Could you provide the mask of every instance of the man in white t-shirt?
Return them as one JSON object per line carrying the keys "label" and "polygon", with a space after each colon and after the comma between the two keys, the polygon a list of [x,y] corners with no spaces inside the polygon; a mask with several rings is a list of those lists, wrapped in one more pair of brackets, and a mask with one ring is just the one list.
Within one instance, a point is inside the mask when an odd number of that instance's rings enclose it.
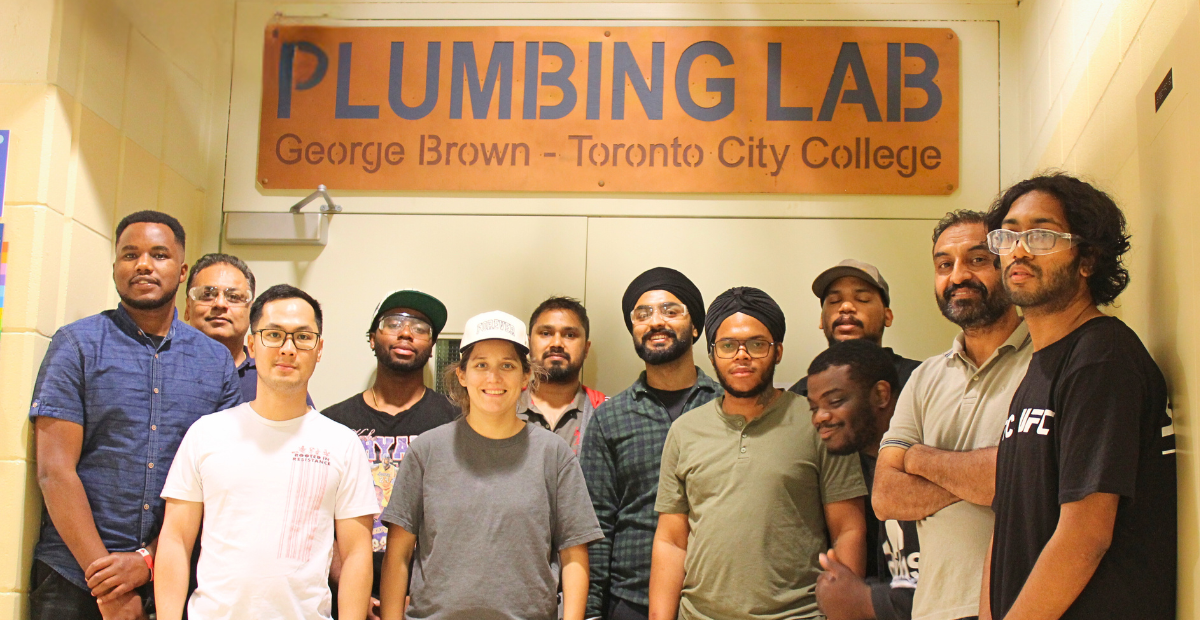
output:
{"label": "man in white t-shirt", "polygon": [[318,620],[331,618],[332,597],[328,585],[328,572],[335,539],[343,562],[338,598],[341,618],[366,618],[372,578],[371,524],[379,511],[368,463],[356,434],[306,405],[307,384],[321,355],[321,306],[305,292],[287,285],[277,285],[262,293],[252,306],[250,352],[258,365],[258,387],[256,400],[200,418],[187,432],[161,492],[167,506],[156,558],[155,593],[158,619],[180,620],[184,609],[191,553],[203,518],[202,548],[197,570],[198,586],[186,605],[191,620],[252,619]]}

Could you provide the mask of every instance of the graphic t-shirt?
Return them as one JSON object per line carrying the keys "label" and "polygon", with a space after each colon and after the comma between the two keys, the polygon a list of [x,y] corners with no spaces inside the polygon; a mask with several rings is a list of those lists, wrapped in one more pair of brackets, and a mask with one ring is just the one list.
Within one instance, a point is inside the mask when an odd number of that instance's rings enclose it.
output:
{"label": "graphic t-shirt", "polygon": [[414,441],[406,458],[401,462],[392,497],[382,517],[383,522],[398,525],[418,537],[406,618],[445,620],[555,620],[558,616],[559,551],[603,538],[578,461],[568,444],[551,432],[528,422],[514,437],[493,440],[477,433],[464,418],[430,431]]}
{"label": "graphic t-shirt", "polygon": [[[424,394],[412,407],[395,415],[379,411],[369,406],[361,392],[322,411],[323,415],[355,431],[360,439],[370,464],[376,496],[382,508],[387,507],[399,464],[408,450],[410,442],[420,434],[454,420],[462,412],[444,396],[427,388]],[[386,550],[387,529],[377,517],[373,527],[374,574],[373,595],[378,596],[383,555]]]}
{"label": "graphic t-shirt", "polygon": [[1087,585],[1061,618],[1068,620],[1103,618],[1174,619],[1176,604],[1177,520],[1176,513],[1176,458],[1164,376],[1135,333],[1115,317],[1094,318],[1064,338],[1034,353],[1024,380],[1015,393],[999,446],[994,510],[996,514],[991,570],[991,606],[994,619],[1003,619],[1019,595],[1037,559],[1058,525],[1061,506],[1100,492],[1120,495],[1111,545]]}
{"label": "graphic t-shirt", "polygon": [[860,452],[859,456],[868,493],[866,516],[867,526],[867,582],[871,588],[872,603],[876,620],[908,620],[912,617],[913,601],[918,582],[919,572],[920,547],[916,523],[912,521],[878,520],[870,503],[877,458]]}
{"label": "graphic t-shirt", "polygon": [[248,403],[200,418],[186,433],[167,477],[162,497],[204,503],[201,553],[197,570],[198,587],[188,601],[188,616],[195,620],[258,620],[263,618],[316,620],[330,618],[332,602],[327,580],[333,550],[335,521],[379,513],[366,459],[355,434],[312,410],[298,418],[281,422],[260,417]]}

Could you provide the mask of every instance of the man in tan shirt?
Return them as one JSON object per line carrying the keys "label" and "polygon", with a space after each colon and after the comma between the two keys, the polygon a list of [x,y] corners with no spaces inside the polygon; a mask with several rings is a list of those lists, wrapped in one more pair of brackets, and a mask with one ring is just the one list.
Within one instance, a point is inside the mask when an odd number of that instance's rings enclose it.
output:
{"label": "man in tan shirt", "polygon": [[1033,351],[1025,324],[1017,314],[1002,285],[998,258],[988,250],[983,213],[959,211],[947,214],[934,230],[935,295],[943,315],[963,329],[948,352],[925,360],[915,371],[901,394],[889,429],[882,440],[872,494],[873,508],[880,519],[917,520],[921,544],[920,577],[913,605],[912,620],[954,620],[977,616],[983,566],[995,518],[990,507],[994,492],[996,449],[1012,397],[1025,374]]}

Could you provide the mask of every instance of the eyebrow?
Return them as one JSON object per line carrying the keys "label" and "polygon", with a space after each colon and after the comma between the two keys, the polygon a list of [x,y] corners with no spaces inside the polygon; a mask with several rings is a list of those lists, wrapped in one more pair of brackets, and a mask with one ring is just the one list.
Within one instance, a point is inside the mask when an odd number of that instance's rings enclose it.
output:
{"label": "eyebrow", "polygon": [[[283,331],[288,331],[286,327],[280,325],[275,323],[269,323],[258,328],[260,329],[275,329]],[[308,325],[301,325],[303,326],[297,327],[295,331],[304,331],[319,332],[314,326]]]}

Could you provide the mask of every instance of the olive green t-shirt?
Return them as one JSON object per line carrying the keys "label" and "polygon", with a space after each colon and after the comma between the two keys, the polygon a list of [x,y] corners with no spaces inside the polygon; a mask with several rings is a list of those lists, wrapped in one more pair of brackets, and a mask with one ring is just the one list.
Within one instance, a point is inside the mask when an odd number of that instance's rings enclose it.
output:
{"label": "olive green t-shirt", "polygon": [[684,414],[671,426],[664,448],[656,507],[658,513],[687,514],[690,528],[682,596],[678,616],[680,620],[724,620],[729,618],[771,620],[821,617],[815,599],[815,585],[820,569],[817,556],[829,546],[823,506],[830,503],[867,495],[858,455],[830,456],[813,427],[807,400],[785,391],[758,418],[747,424],[743,417],[722,412],[723,396]]}

